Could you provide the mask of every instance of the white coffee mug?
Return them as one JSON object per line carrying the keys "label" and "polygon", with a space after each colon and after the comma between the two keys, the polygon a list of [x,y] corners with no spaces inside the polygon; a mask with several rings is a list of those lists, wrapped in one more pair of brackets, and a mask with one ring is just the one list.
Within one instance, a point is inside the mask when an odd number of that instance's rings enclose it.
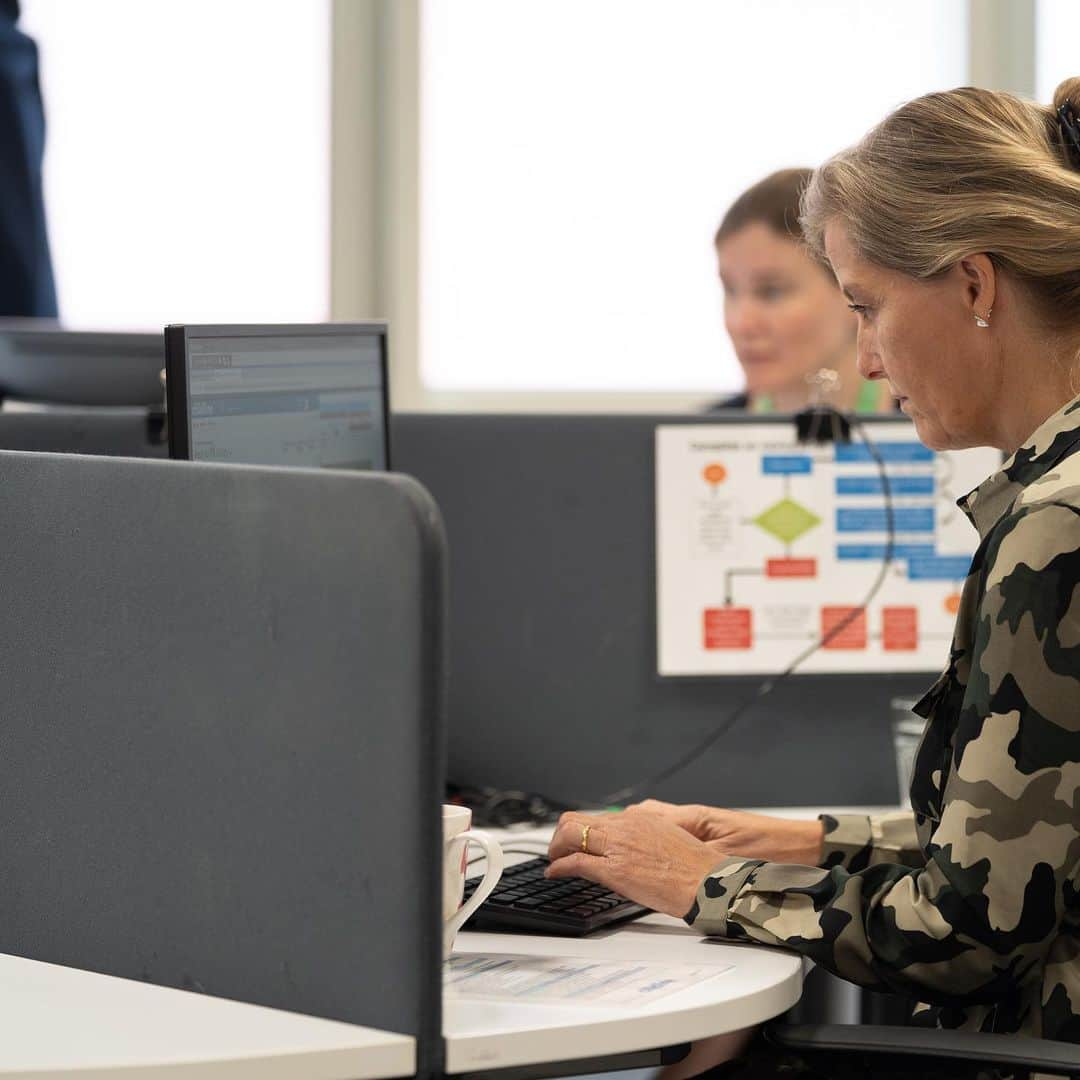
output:
{"label": "white coffee mug", "polygon": [[[468,918],[489,895],[501,877],[504,863],[503,852],[498,842],[485,832],[470,829],[472,813],[468,807],[443,804],[444,863],[443,893],[444,945],[444,959],[449,958],[457,932]],[[469,900],[462,905],[468,862],[468,846],[471,841],[481,846],[486,854],[486,867],[484,877]]]}

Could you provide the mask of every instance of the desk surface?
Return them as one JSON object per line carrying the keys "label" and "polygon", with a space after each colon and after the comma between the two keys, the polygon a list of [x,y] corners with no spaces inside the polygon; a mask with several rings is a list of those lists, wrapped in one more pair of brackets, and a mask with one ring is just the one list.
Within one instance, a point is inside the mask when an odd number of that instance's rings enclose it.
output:
{"label": "desk surface", "polygon": [[299,1077],[332,1080],[412,1076],[415,1071],[415,1040],[408,1036],[175,990],[0,954],[0,1010],[3,1016],[3,1037],[0,1043],[0,1076],[22,1080],[53,1080],[60,1077],[136,1080],[183,1080],[215,1078],[226,1080],[294,1080]]}
{"label": "desk surface", "polygon": [[630,925],[578,939],[512,934],[460,932],[455,948],[456,952],[585,957],[599,962],[648,961],[655,963],[731,966],[732,970],[645,1007],[608,1007],[444,998],[444,1032],[446,1039],[446,1071],[450,1074],[548,1062],[601,1057],[673,1045],[755,1025],[782,1013],[796,1003],[802,990],[803,964],[799,956],[776,949],[726,944],[706,940],[676,919],[653,914]]}
{"label": "desk surface", "polygon": [[[663,915],[651,915],[627,925],[579,939],[517,934],[495,934],[464,931],[458,935],[455,952],[581,957],[604,962],[644,961],[659,964],[714,965],[733,969],[645,1008],[580,1006],[444,997],[444,1033],[446,1040],[446,1071],[450,1074],[608,1056],[682,1043],[759,1024],[791,1008],[800,997],[804,967],[801,958],[785,951],[705,939],[680,921]],[[492,830],[508,852],[507,864],[544,852],[551,828]],[[796,808],[764,811],[779,816],[817,816],[817,809]],[[849,808],[855,812],[873,812],[883,808]]]}

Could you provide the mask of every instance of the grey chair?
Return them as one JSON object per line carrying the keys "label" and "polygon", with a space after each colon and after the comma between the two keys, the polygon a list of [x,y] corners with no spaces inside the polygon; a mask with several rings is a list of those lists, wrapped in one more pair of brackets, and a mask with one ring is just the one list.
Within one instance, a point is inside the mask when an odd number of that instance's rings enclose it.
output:
{"label": "grey chair", "polygon": [[885,1025],[793,1024],[778,1022],[766,1026],[766,1038],[775,1045],[799,1052],[807,1061],[827,1074],[848,1077],[878,1077],[882,1074],[920,1076],[929,1070],[955,1072],[959,1075],[976,1075],[984,1068],[989,1077],[994,1069],[1010,1070],[1017,1080],[1032,1073],[1080,1078],[1080,1045],[1020,1036]]}

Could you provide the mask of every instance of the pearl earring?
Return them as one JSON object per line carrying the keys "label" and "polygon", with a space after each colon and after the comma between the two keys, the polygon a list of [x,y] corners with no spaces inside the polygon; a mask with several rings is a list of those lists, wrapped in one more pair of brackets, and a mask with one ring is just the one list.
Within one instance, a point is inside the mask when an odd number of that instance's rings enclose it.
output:
{"label": "pearl earring", "polygon": [[990,315],[993,313],[991,308],[987,313],[985,318],[981,316],[976,312],[974,315],[976,325],[981,328],[988,328]]}

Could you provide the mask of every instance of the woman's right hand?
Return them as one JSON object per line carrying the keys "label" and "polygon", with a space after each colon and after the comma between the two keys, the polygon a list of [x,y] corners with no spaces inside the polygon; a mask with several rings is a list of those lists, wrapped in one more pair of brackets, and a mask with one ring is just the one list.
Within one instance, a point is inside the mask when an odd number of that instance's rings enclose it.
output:
{"label": "woman's right hand", "polygon": [[735,855],[775,862],[816,866],[822,860],[824,828],[820,820],[794,820],[700,805],[679,805],[651,799],[628,807],[628,812],[658,815],[680,826],[696,838],[712,845],[726,855]]}

